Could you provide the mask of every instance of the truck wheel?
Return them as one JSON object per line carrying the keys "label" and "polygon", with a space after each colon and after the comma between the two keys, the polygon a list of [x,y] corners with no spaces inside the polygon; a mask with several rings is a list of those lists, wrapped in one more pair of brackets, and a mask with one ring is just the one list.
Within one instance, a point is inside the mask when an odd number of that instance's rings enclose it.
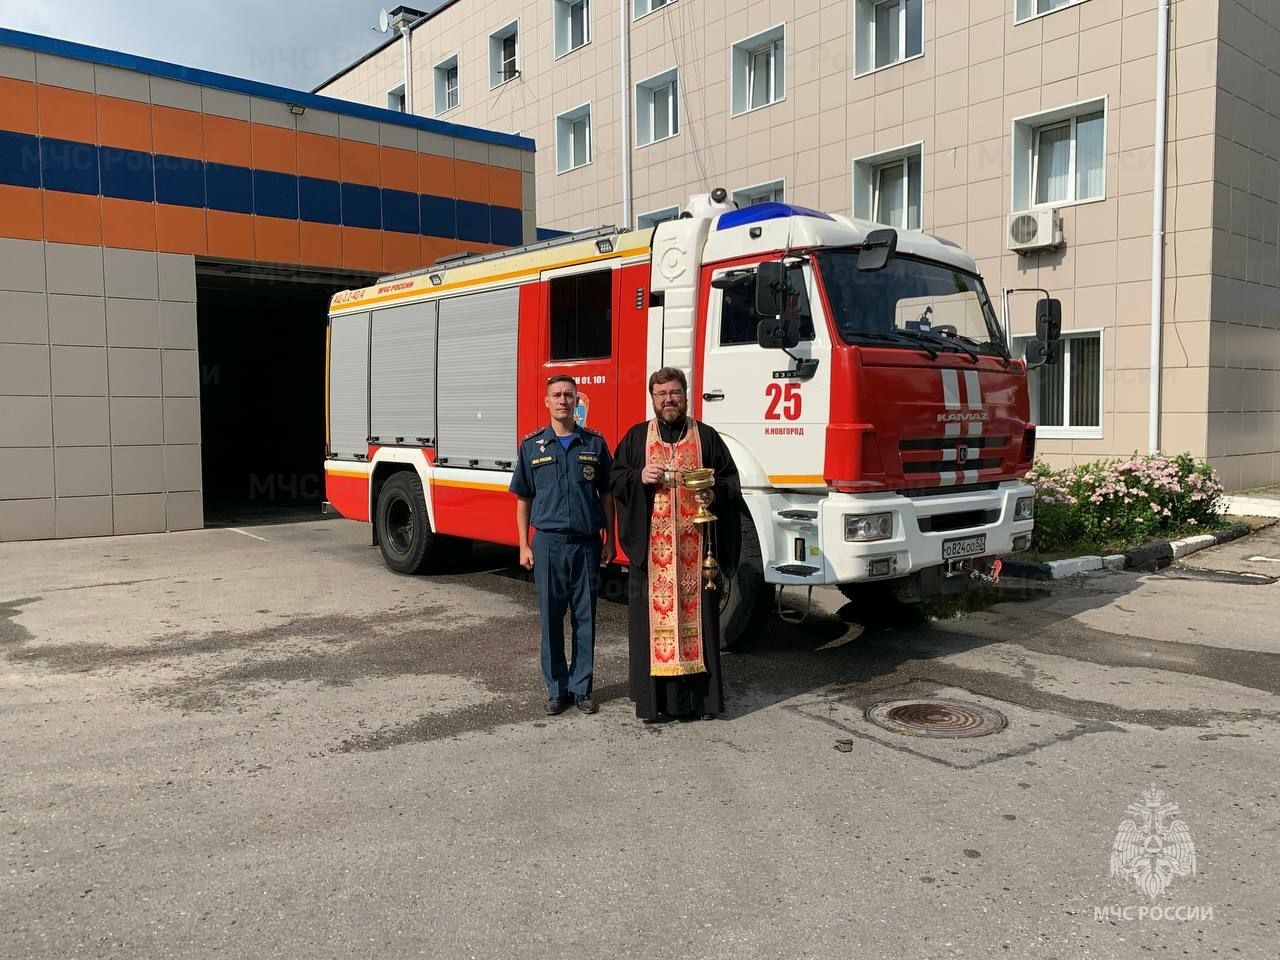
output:
{"label": "truck wheel", "polygon": [[379,546],[386,566],[397,573],[416,574],[423,572],[438,559],[439,539],[431,530],[422,484],[415,472],[406,470],[394,474],[384,484],[379,495],[376,512]]}
{"label": "truck wheel", "polygon": [[771,609],[775,591],[764,579],[762,552],[753,521],[747,513],[740,517],[741,545],[739,564],[733,577],[724,584],[721,602],[721,649],[727,650],[740,648],[751,642],[762,633]]}

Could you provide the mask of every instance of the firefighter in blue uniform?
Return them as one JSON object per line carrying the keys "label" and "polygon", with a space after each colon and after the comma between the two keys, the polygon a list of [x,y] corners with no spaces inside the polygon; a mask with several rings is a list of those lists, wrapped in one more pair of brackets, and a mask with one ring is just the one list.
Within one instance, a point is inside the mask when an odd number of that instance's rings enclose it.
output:
{"label": "firefighter in blue uniform", "polygon": [[[558,374],[547,381],[545,401],[551,416],[550,424],[523,437],[509,490],[517,496],[517,530],[521,565],[535,574],[541,620],[541,665],[548,692],[546,714],[559,715],[573,702],[582,713],[595,713],[592,697],[595,624],[600,568],[614,560],[614,505],[609,485],[612,459],[603,435],[576,423],[578,395],[574,379]],[[572,660],[566,665],[564,645],[564,616],[570,611],[573,637]],[[531,543],[530,526],[536,531]]]}

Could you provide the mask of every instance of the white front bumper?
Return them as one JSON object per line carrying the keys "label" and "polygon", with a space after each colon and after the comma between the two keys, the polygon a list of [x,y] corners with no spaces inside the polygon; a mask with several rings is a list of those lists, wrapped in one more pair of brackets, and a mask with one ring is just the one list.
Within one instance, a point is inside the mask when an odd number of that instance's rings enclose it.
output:
{"label": "white front bumper", "polygon": [[[837,584],[900,577],[922,569],[943,565],[943,543],[983,536],[985,540],[979,552],[965,555],[970,559],[1015,553],[1014,539],[1032,533],[1033,519],[1014,521],[1016,501],[1035,496],[1033,487],[1010,480],[994,490],[913,497],[893,493],[860,495],[834,493],[810,499],[779,495],[766,497],[772,537],[764,552],[766,581],[781,584]],[[869,542],[845,541],[845,515],[893,514],[893,533],[888,539]],[[757,502],[752,511],[760,528],[762,505]],[[934,525],[955,527],[939,531],[928,529]]]}

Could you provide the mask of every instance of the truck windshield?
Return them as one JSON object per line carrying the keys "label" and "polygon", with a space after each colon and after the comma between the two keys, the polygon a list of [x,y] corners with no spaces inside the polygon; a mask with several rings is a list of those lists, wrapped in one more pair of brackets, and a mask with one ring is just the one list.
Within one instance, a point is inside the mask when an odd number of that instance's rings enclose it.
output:
{"label": "truck windshield", "polygon": [[896,254],[880,271],[860,271],[857,267],[858,249],[822,250],[815,258],[839,335],[847,343],[877,343],[936,352],[951,351],[1008,358],[1003,336],[980,278],[948,265]]}

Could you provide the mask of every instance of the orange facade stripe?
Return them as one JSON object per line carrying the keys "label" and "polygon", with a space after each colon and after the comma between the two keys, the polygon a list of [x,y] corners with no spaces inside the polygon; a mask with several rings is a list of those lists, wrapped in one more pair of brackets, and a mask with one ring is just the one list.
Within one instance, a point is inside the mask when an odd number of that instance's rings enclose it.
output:
{"label": "orange facade stripe", "polygon": [[91,144],[97,144],[97,114],[94,94],[43,84],[37,84],[37,108],[39,132],[41,136],[68,140]]}
{"label": "orange facade stripe", "polygon": [[253,168],[288,174],[298,173],[298,139],[295,131],[265,124],[253,124],[251,132]]}
{"label": "orange facade stripe", "polygon": [[299,260],[300,246],[299,221],[254,215],[255,260],[262,262],[289,264],[297,264]]}
{"label": "orange facade stripe", "polygon": [[490,203],[513,208],[519,210],[523,208],[522,172],[518,171],[491,166],[489,178]]}
{"label": "orange facade stripe", "polygon": [[321,179],[338,180],[340,170],[338,142],[336,138],[308,132],[299,132],[297,136],[298,144],[298,171],[300,175]]}
{"label": "orange facade stripe", "polygon": [[207,222],[208,254],[233,259],[254,260],[254,228],[252,215],[209,210],[206,212]]}
{"label": "orange facade stripe", "polygon": [[343,139],[339,141],[339,153],[340,165],[338,179],[344,182],[362,184],[370,186],[380,186],[380,147],[359,141]]}
{"label": "orange facade stripe", "polygon": [[159,154],[197,160],[204,159],[204,144],[203,117],[201,113],[159,105],[152,105],[152,126],[155,152]]}
{"label": "orange facade stripe", "polygon": [[420,238],[416,235],[387,231],[382,234],[383,265],[382,270],[386,273],[396,273],[413,269],[423,265],[420,259]]}
{"label": "orange facade stripe", "polygon": [[301,221],[300,226],[300,263],[313,266],[341,267],[343,262],[342,228],[334,225]]}
{"label": "orange facade stripe", "polygon": [[249,122],[206,114],[203,114],[204,138],[204,159],[209,162],[248,167],[252,165],[251,130]]}
{"label": "orange facade stripe", "polygon": [[484,164],[461,160],[454,160],[456,198],[458,199],[490,204],[490,166]]}
{"label": "orange facade stripe", "polygon": [[202,255],[208,252],[206,209],[162,204],[157,204],[155,214],[156,224],[157,250],[164,252]]}
{"label": "orange facade stripe", "polygon": [[106,197],[101,197],[102,219],[102,242],[107,247],[143,250],[154,250],[158,247],[154,203]]}
{"label": "orange facade stripe", "polygon": [[43,222],[42,193],[40,189],[5,185],[0,186],[0,236],[17,239],[40,240],[44,238]]}
{"label": "orange facade stripe", "polygon": [[379,272],[382,268],[382,232],[378,230],[345,226],[341,228],[342,240],[342,266],[346,268],[367,270],[371,272]]}
{"label": "orange facade stripe", "polygon": [[98,246],[102,242],[101,219],[101,197],[94,195],[85,195],[42,190],[45,233],[45,240],[52,242]]}
{"label": "orange facade stripe", "polygon": [[429,154],[420,154],[418,158],[419,175],[418,184],[420,193],[446,197],[455,197],[455,172],[453,159]]}
{"label": "orange facade stripe", "polygon": [[393,147],[382,147],[380,151],[381,171],[381,187],[416,193],[418,192],[418,174],[417,153]]}
{"label": "orange facade stripe", "polygon": [[38,134],[36,84],[29,82],[0,76],[0,129],[32,135]]}
{"label": "orange facade stripe", "polygon": [[150,153],[153,149],[151,104],[103,96],[97,96],[97,119],[99,134],[99,141],[101,145]]}

